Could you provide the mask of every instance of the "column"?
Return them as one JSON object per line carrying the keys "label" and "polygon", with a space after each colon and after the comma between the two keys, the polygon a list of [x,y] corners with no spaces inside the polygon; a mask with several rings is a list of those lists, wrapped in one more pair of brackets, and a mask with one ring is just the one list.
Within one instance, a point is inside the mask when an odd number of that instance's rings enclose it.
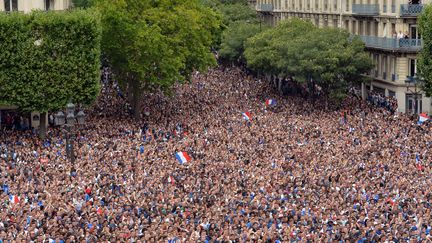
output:
{"label": "column", "polygon": [[[400,18],[400,6],[402,2],[403,1],[397,0],[395,1],[396,7],[396,11],[395,15],[396,13],[396,18]],[[405,3],[404,1],[403,3]]]}
{"label": "column", "polygon": [[398,105],[398,112],[406,113],[406,96],[404,91],[402,91],[403,89],[403,87],[402,87],[396,91],[396,97]]}
{"label": "column", "polygon": [[431,99],[430,97],[426,97],[424,94],[422,97],[422,106],[423,112],[425,112],[429,114],[431,114],[432,113],[431,106]]}
{"label": "column", "polygon": [[5,11],[4,4],[4,2],[2,1],[0,1],[0,11]]}
{"label": "column", "polygon": [[378,37],[383,37],[384,35],[384,30],[383,25],[384,23],[380,20],[378,23]]}
{"label": "column", "polygon": [[387,88],[385,88],[385,97],[388,97],[389,96],[389,92]]}
{"label": "column", "polygon": [[361,20],[357,20],[359,21],[356,21],[356,31],[358,35],[362,35],[364,34],[360,32],[360,24]]}
{"label": "column", "polygon": [[367,98],[367,93],[366,86],[364,82],[362,82],[361,85],[361,95],[363,100],[366,100]]}
{"label": "column", "polygon": [[378,77],[382,77],[382,55],[380,54],[378,54],[377,65]]}
{"label": "column", "polygon": [[27,5],[25,0],[19,0],[17,1],[18,5],[18,11],[30,12],[29,11],[28,9],[27,11]]}
{"label": "column", "polygon": [[348,32],[352,34],[352,30],[351,21],[349,18],[343,20],[348,22],[344,22],[347,23],[347,27],[346,25],[345,28]]}
{"label": "column", "polygon": [[[32,1],[32,6],[30,6],[31,9],[34,10],[32,9],[37,9],[46,10],[45,3],[45,1],[43,0],[36,0]],[[52,5],[51,8],[52,10]]]}
{"label": "column", "polygon": [[408,75],[408,58],[406,57],[396,57],[396,68],[395,73],[397,74],[397,78],[396,82],[404,84],[404,82],[406,78]]}
{"label": "column", "polygon": [[389,54],[387,57],[386,74],[387,72],[387,80],[392,80],[391,65],[392,65],[391,62],[391,57]]}

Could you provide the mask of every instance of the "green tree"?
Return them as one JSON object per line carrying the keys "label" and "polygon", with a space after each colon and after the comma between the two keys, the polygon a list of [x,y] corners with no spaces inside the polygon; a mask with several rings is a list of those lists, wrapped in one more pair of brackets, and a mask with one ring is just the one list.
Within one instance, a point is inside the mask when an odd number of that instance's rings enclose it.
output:
{"label": "green tree", "polygon": [[297,62],[300,61],[292,56],[297,54],[297,50],[300,49],[299,45],[303,45],[303,41],[300,37],[315,29],[312,23],[301,20],[297,18],[290,19],[292,20],[282,22],[274,28],[262,32],[249,39],[246,44],[245,56],[249,67],[263,74],[273,75],[285,78],[299,73]]}
{"label": "green tree", "polygon": [[253,23],[257,23],[260,21],[258,20],[256,11],[250,6],[238,3],[236,4],[222,4],[218,6],[218,10],[222,13],[223,19],[223,23],[228,26],[233,23],[237,21],[243,21]]}
{"label": "green tree", "polygon": [[197,0],[180,0],[176,1],[168,0],[155,1],[147,0],[143,1],[123,0],[99,0],[95,6],[102,13],[103,31],[103,39],[102,44],[103,52],[108,58],[118,78],[130,87],[131,101],[135,112],[135,116],[139,117],[141,109],[140,104],[142,92],[149,89],[160,88],[168,92],[174,83],[188,80],[193,70],[205,71],[208,67],[216,64],[214,57],[210,50],[216,36],[220,34],[221,18],[218,14],[209,8],[204,6]]}
{"label": "green tree", "polygon": [[40,133],[41,137],[45,137],[46,112],[58,110],[65,107],[69,99],[78,104],[87,105],[92,103],[96,98],[99,92],[100,66],[100,48],[101,32],[100,17],[96,12],[87,10],[79,10],[68,12],[33,12],[29,14],[18,13],[0,14],[0,41],[2,48],[0,55],[0,103],[18,106],[22,111],[41,111],[41,126]]}
{"label": "green tree", "polygon": [[360,82],[364,80],[363,74],[372,69],[372,62],[368,56],[364,51],[364,44],[357,38],[350,38],[349,32],[339,29],[319,29],[309,22],[294,18],[290,20],[281,22],[277,27],[270,29],[251,38],[247,41],[245,53],[246,60],[249,67],[259,72],[276,77],[283,78],[292,77],[295,81],[304,83],[312,80],[321,86],[327,95],[334,97],[343,97],[347,90],[347,86],[355,82]]}
{"label": "green tree", "polygon": [[93,6],[94,2],[93,0],[74,0],[72,1],[73,7],[78,8],[88,8],[92,6]]}
{"label": "green tree", "polygon": [[259,25],[255,23],[251,23],[240,21],[238,21],[231,24],[228,29],[225,30],[222,37],[222,41],[220,49],[220,56],[224,59],[233,62],[240,61],[242,64],[245,60],[243,55],[245,48],[245,44],[248,38],[252,37],[259,33],[263,30],[267,29],[267,26],[263,26],[263,28]]}
{"label": "green tree", "polygon": [[299,71],[297,76],[303,80],[310,78],[317,82],[316,83],[322,87],[324,92],[331,97],[336,98],[342,98],[346,93],[349,84],[360,83],[365,80],[364,74],[369,71],[373,67],[371,59],[364,50],[364,44],[359,38],[350,38],[350,34],[344,30],[332,28],[325,28],[323,29],[316,29],[305,36],[305,40],[298,51],[300,52],[299,59]]}
{"label": "green tree", "polygon": [[420,32],[422,36],[423,46],[419,56],[419,60],[418,65],[419,75],[424,81],[423,85],[423,89],[426,93],[427,96],[432,96],[432,5],[427,5],[419,18],[419,26]]}

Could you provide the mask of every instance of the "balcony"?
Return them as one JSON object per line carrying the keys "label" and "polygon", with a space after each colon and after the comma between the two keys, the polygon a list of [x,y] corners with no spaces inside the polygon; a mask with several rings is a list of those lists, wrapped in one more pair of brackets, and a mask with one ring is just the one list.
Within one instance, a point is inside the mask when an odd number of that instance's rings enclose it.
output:
{"label": "balcony", "polygon": [[366,47],[369,48],[382,49],[386,50],[399,51],[412,52],[416,52],[420,50],[422,46],[422,42],[421,39],[404,39],[390,38],[370,36],[359,36],[362,41],[364,42]]}
{"label": "balcony", "polygon": [[352,7],[352,13],[358,15],[363,15],[372,16],[379,15],[380,11],[379,10],[379,5],[377,4],[353,4]]}
{"label": "balcony", "polygon": [[258,8],[258,11],[265,12],[272,12],[273,10],[273,4],[260,4]]}
{"label": "balcony", "polygon": [[424,5],[420,4],[401,4],[400,15],[403,16],[408,16],[408,17],[412,16],[414,17],[418,15],[422,12],[423,8]]}

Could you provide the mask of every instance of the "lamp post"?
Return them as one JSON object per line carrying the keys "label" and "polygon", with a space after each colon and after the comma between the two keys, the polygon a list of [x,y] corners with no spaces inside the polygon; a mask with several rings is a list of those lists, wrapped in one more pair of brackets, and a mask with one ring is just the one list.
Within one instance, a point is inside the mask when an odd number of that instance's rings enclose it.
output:
{"label": "lamp post", "polygon": [[65,127],[66,141],[66,154],[71,163],[74,164],[75,160],[74,152],[73,139],[74,139],[73,134],[71,131],[74,126],[76,121],[80,124],[84,124],[85,120],[85,115],[83,111],[81,109],[75,116],[75,105],[71,102],[69,102],[66,107],[66,117],[65,114],[61,111],[59,111],[55,116],[55,125]]}
{"label": "lamp post", "polygon": [[[418,103],[419,105],[418,99],[421,94],[421,92],[422,91],[418,90],[418,86],[420,86],[422,82],[422,81],[415,73],[414,76],[407,76],[405,82],[407,90],[407,92],[410,92],[413,96],[414,94],[414,104],[415,114],[418,114],[419,112],[418,108],[419,110]],[[414,90],[412,90],[410,89],[411,85],[414,85]]]}

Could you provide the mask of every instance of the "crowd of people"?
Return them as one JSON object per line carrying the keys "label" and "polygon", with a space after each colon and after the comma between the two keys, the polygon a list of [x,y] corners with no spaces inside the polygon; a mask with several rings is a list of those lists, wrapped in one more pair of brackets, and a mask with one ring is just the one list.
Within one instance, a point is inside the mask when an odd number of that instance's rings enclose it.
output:
{"label": "crowd of people", "polygon": [[[30,132],[8,130],[1,133],[0,144],[0,242],[355,242],[414,242],[431,239],[432,219],[431,209],[432,195],[432,157],[430,153],[432,137],[431,127],[426,124],[419,126],[408,117],[368,104],[357,98],[347,98],[343,104],[343,123],[340,119],[340,111],[317,100],[311,102],[297,96],[281,97],[265,82],[248,75],[236,68],[215,68],[204,74],[195,74],[192,82],[176,87],[172,96],[155,93],[145,95],[144,116],[137,120],[132,118],[126,100],[110,82],[106,83],[96,104],[89,112],[86,124],[75,129],[75,146],[76,159],[73,165],[66,157],[64,136],[58,128],[49,128],[46,140],[41,141]],[[179,163],[175,156],[176,152],[185,152],[192,158],[185,163]],[[265,106],[268,99],[276,100],[275,106]],[[250,120],[244,121],[243,112],[249,112]]]}
{"label": "crowd of people", "polygon": [[386,109],[392,113],[397,112],[398,108],[397,100],[395,97],[389,96],[387,97],[380,93],[370,91],[367,98],[367,101],[372,105]]}

